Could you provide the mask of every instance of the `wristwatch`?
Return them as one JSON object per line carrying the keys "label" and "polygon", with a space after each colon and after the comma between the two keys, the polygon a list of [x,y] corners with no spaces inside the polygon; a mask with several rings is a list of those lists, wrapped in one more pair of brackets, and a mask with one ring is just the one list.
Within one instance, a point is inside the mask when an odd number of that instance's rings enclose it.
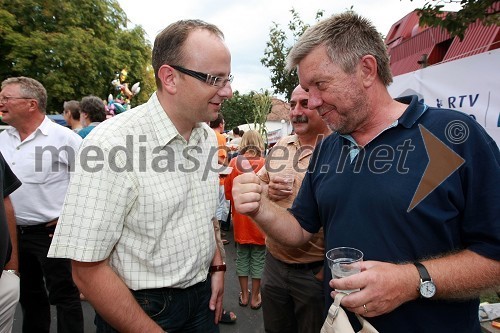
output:
{"label": "wristwatch", "polygon": [[214,265],[209,267],[209,272],[211,273],[221,271],[226,271],[226,264],[224,263],[220,265]]}
{"label": "wristwatch", "polygon": [[434,296],[436,292],[436,287],[433,281],[424,265],[419,262],[415,262],[414,264],[416,267],[419,273],[420,277],[420,284],[417,290],[423,298],[430,298]]}

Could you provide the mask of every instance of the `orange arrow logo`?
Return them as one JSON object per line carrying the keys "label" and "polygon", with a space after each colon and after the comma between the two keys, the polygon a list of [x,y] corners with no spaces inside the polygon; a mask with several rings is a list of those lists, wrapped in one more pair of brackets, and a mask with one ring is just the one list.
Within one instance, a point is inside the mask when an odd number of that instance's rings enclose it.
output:
{"label": "orange arrow logo", "polygon": [[420,130],[429,159],[428,164],[415,193],[408,209],[407,212],[409,212],[414,208],[466,161],[463,158],[457,154],[422,125],[418,125]]}

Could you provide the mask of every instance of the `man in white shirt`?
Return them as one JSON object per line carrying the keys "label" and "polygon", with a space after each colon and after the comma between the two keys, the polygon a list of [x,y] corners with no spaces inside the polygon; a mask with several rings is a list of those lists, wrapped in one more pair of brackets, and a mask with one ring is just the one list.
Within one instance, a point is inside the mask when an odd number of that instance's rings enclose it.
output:
{"label": "man in white shirt", "polygon": [[217,140],[214,133],[205,122],[216,119],[223,101],[232,97],[231,57],[222,33],[217,27],[199,20],[185,20],[171,24],[156,37],[152,57],[157,89],[147,103],[107,120],[94,129],[83,141],[60,220],[48,256],[73,259],[73,275],[80,290],[96,310],[97,332],[218,332],[218,321],[221,315],[225,265],[217,248],[212,220],[216,208],[218,192]]}
{"label": "man in white shirt", "polygon": [[18,235],[20,284],[21,288],[20,301],[23,311],[23,332],[50,332],[50,304],[55,305],[57,310],[57,324],[58,332],[83,332],[83,315],[78,291],[72,279],[70,260],[47,258],[47,253],[60,213],[70,176],[70,169],[74,167],[74,157],[82,139],[72,131],[51,121],[45,114],[47,99],[46,90],[40,82],[26,77],[8,78],[2,82],[0,96],[0,110],[3,114],[3,121],[12,126],[0,134],[0,150],[12,170],[22,182],[21,187],[10,195],[15,213]]}

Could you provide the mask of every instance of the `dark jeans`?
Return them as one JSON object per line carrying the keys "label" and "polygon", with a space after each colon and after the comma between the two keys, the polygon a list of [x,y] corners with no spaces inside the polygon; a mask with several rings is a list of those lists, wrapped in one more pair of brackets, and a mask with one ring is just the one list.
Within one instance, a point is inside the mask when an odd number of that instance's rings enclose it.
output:
{"label": "dark jeans", "polygon": [[20,301],[23,313],[23,333],[35,332],[40,333],[49,332],[51,319],[50,314],[50,304],[56,306],[57,314],[57,333],[83,333],[83,314],[78,290],[72,279],[71,264],[69,259],[47,258],[48,250],[50,246],[55,227],[46,227],[41,225],[34,227],[18,227],[19,262],[20,282]]}
{"label": "dark jeans", "polygon": [[323,282],[318,280],[315,276],[320,270],[321,266],[310,269],[303,269],[288,265],[276,259],[268,252],[266,255],[264,270],[261,281],[261,291],[265,332],[272,333],[278,333],[282,332],[293,333],[320,332],[324,320],[323,316],[324,302]]}
{"label": "dark jeans", "polygon": [[[167,332],[218,333],[219,331],[218,325],[214,324],[214,312],[209,309],[209,302],[211,295],[211,281],[209,276],[205,281],[184,289],[170,288],[147,289],[143,290],[131,291],[139,304],[146,313]],[[118,332],[108,324],[96,313],[95,323],[97,328],[96,333],[114,333]]]}

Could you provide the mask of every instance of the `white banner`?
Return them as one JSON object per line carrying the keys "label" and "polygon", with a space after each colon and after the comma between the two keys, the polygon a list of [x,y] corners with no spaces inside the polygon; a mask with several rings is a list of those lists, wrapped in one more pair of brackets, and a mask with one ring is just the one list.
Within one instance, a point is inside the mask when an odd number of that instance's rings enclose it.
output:
{"label": "white banner", "polygon": [[461,111],[472,116],[485,128],[488,133],[500,147],[500,49],[498,49],[469,57],[437,65],[394,77],[394,81],[389,87],[389,91],[392,97],[396,97],[415,94],[424,99],[425,103],[430,106],[453,109]]}

